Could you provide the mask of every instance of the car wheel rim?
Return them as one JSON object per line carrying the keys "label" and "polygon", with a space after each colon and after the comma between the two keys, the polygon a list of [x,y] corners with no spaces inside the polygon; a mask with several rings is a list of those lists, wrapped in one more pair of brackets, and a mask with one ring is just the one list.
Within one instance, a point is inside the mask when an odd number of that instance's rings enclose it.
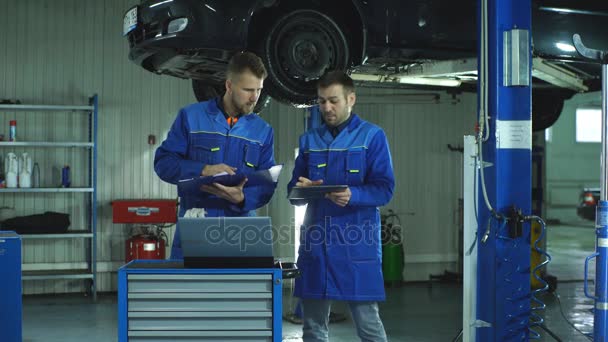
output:
{"label": "car wheel rim", "polygon": [[299,78],[300,75],[305,75],[305,81],[319,78],[323,73],[326,66],[335,64],[335,57],[332,52],[335,49],[329,36],[323,32],[301,32],[297,33],[292,31],[291,34],[285,36],[281,41],[277,52],[280,70],[284,72],[287,77],[294,78]]}
{"label": "car wheel rim", "polygon": [[314,84],[310,84],[321,77],[327,69],[345,69],[348,64],[348,46],[345,38],[336,24],[329,18],[315,11],[305,10],[294,12],[280,20],[269,35],[266,46],[271,66],[270,71],[278,82],[290,89],[298,88],[304,93],[314,92]]}

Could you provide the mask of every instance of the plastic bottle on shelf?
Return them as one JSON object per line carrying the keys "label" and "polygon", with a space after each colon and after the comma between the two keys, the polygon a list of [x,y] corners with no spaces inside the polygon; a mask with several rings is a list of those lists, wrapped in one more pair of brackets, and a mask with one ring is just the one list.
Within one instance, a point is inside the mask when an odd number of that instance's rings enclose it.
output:
{"label": "plastic bottle on shelf", "polygon": [[67,165],[65,165],[62,169],[62,187],[67,188],[71,187],[70,186],[71,181],[70,180],[70,167]]}
{"label": "plastic bottle on shelf", "polygon": [[31,158],[27,153],[23,153],[19,160],[19,173],[18,180],[20,188],[32,188],[32,171],[33,171]]}
{"label": "plastic bottle on shelf", "polygon": [[39,188],[40,186],[40,172],[39,165],[36,161],[36,163],[34,163],[32,173],[32,186],[35,188]]}
{"label": "plastic bottle on shelf", "polygon": [[16,120],[10,120],[9,133],[9,141],[16,141]]}
{"label": "plastic bottle on shelf", "polygon": [[18,188],[18,171],[19,173],[18,161],[15,153],[9,152],[5,159],[5,179],[7,188]]}
{"label": "plastic bottle on shelf", "polygon": [[2,157],[0,157],[0,188],[6,188],[6,184],[4,172],[4,163]]}

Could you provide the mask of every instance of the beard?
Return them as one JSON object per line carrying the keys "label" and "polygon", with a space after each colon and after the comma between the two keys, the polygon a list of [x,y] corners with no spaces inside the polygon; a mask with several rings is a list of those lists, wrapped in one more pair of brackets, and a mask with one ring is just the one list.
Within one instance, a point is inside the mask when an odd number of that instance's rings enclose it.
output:
{"label": "beard", "polygon": [[237,115],[244,115],[253,112],[256,102],[250,103],[239,104],[234,98],[230,98],[233,106],[236,110],[237,111]]}
{"label": "beard", "polygon": [[[349,113],[346,111],[342,111],[340,112],[326,112],[322,113],[323,118],[326,124],[330,126],[337,126],[343,122],[349,117]],[[338,121],[341,120],[343,121]]]}

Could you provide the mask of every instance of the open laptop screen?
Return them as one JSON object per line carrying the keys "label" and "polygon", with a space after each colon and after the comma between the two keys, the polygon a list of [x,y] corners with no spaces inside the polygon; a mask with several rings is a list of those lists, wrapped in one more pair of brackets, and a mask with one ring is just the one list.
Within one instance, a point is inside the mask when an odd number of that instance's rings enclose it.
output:
{"label": "open laptop screen", "polygon": [[269,217],[210,217],[208,218],[179,218],[178,222],[183,253],[185,267],[196,268],[249,268],[253,267],[260,268],[273,267],[272,234],[271,221]]}

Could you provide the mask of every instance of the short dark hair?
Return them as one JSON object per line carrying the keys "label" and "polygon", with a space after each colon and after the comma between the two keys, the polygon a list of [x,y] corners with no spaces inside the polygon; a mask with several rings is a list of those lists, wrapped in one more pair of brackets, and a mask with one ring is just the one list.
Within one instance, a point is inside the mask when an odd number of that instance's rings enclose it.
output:
{"label": "short dark hair", "polygon": [[239,52],[233,55],[230,60],[228,64],[227,71],[227,78],[233,77],[234,75],[238,75],[243,73],[249,71],[254,75],[259,78],[264,79],[267,77],[267,72],[265,67],[260,57],[250,52],[243,51],[245,52]]}
{"label": "short dark hair", "polygon": [[318,80],[317,86],[319,89],[323,88],[327,88],[335,84],[342,85],[346,94],[350,93],[355,92],[354,82],[350,76],[343,71],[339,70],[334,70],[326,73]]}

